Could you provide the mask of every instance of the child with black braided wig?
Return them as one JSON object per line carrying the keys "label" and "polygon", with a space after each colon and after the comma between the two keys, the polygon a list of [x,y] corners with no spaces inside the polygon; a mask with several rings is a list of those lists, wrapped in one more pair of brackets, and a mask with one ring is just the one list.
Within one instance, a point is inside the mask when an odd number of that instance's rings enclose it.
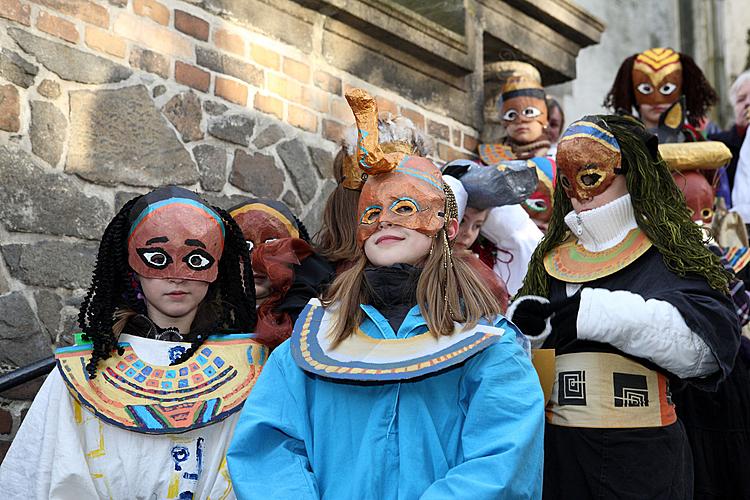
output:
{"label": "child with black braided wig", "polygon": [[256,316],[252,266],[244,237],[236,222],[223,210],[209,206],[194,193],[179,187],[164,187],[127,202],[104,231],[90,288],[81,307],[79,320],[83,333],[76,345],[56,351],[57,366],[39,392],[0,469],[0,482],[12,498],[185,498],[224,497],[232,492],[224,458],[236,420],[267,356],[268,349],[254,340]]}

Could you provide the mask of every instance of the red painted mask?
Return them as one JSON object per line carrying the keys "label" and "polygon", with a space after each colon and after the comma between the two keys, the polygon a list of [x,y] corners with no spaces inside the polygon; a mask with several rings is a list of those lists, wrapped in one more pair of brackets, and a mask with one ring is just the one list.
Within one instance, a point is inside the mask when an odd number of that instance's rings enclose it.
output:
{"label": "red painted mask", "polygon": [[246,241],[254,248],[261,244],[283,238],[300,238],[300,233],[293,215],[289,209],[282,203],[274,200],[260,199],[254,199],[236,206],[230,210],[230,214],[239,225]]}
{"label": "red painted mask", "polygon": [[677,185],[684,194],[693,221],[699,221],[706,225],[710,225],[713,219],[714,212],[713,208],[714,198],[714,190],[707,180],[700,172],[694,171],[685,171],[683,172],[674,172],[672,175]]}
{"label": "red painted mask", "polygon": [[676,101],[682,94],[682,66],[678,53],[668,48],[653,48],[637,55],[633,66],[632,75],[633,89],[636,101],[638,105],[646,104],[651,105],[670,104]]}

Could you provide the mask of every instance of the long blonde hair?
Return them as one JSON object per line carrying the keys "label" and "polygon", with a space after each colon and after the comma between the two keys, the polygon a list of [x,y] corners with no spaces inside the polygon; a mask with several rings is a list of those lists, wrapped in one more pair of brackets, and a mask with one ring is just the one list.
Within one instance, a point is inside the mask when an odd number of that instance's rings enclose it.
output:
{"label": "long blonde hair", "polygon": [[[474,327],[482,317],[492,319],[503,311],[500,302],[465,260],[452,257],[445,229],[441,229],[434,238],[431,252],[425,257],[423,269],[417,284],[416,297],[420,312],[425,319],[429,330],[435,337],[454,334],[454,322],[462,323],[465,329]],[[324,295],[322,301],[325,308],[334,305],[336,309],[331,335],[333,348],[354,333],[363,320],[363,314],[360,304],[369,304],[371,299],[363,282],[365,266],[369,263],[363,251],[351,268],[339,274]]]}

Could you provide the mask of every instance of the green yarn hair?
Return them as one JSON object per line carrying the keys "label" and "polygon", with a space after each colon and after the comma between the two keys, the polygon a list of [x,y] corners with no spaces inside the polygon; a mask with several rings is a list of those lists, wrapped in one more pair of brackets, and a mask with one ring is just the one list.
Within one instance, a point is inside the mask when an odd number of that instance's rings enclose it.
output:
{"label": "green yarn hair", "polygon": [[[628,116],[598,115],[591,118],[599,118],[605,122],[621,147],[622,165],[626,170],[626,183],[631,199],[637,224],[661,254],[668,269],[681,277],[691,274],[702,276],[713,289],[727,292],[731,274],[723,268],[719,259],[706,247],[701,230],[692,220],[683,195],[675,183],[664,161],[657,152],[655,161],[650,153],[647,141],[649,134],[640,122]],[[517,296],[534,295],[547,297],[549,293],[549,278],[543,263],[544,256],[570,237],[571,233],[564,221],[565,215],[572,211],[573,207],[558,178],[554,195],[553,210],[547,233],[534,252],[522,287]]]}

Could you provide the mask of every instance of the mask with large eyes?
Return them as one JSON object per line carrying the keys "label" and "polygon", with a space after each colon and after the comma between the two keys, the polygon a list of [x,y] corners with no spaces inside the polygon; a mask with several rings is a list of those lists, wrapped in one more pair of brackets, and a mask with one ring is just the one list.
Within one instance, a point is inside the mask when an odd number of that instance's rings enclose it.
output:
{"label": "mask with large eyes", "polygon": [[538,121],[543,127],[548,125],[548,115],[544,91],[540,84],[535,81],[522,76],[515,76],[508,79],[503,87],[501,97],[501,115],[506,126],[510,123],[518,120],[523,121]]}
{"label": "mask with large eyes", "polygon": [[299,238],[300,234],[295,217],[287,206],[279,201],[266,199],[253,199],[229,209],[230,214],[240,227],[250,250],[268,242],[284,238]]}
{"label": "mask with large eyes", "polygon": [[678,100],[682,92],[682,66],[678,53],[669,48],[654,48],[638,54],[634,61],[632,73],[632,81],[635,98],[638,105],[646,104],[650,105],[671,104]]}
{"label": "mask with large eyes", "polygon": [[445,197],[442,177],[438,168],[427,158],[412,156],[406,156],[393,172],[369,176],[364,184],[359,202],[359,225],[357,233],[358,242],[361,247],[366,240],[380,228],[381,222],[416,230],[432,237],[445,224]]}
{"label": "mask with large eyes", "polygon": [[682,172],[674,172],[672,175],[677,185],[683,193],[693,221],[702,223],[709,226],[712,223],[714,212],[713,206],[715,197],[713,188],[702,174],[696,171],[684,171]]}
{"label": "mask with large eyes", "polygon": [[580,201],[587,200],[604,192],[611,184],[616,176],[622,172],[620,147],[615,138],[607,128],[604,122],[594,117],[584,117],[582,120],[575,122],[568,127],[559,141],[556,158],[557,162],[557,176],[561,185],[569,198],[574,198]]}
{"label": "mask with large eyes", "polygon": [[[128,240],[128,263],[135,272],[142,276],[161,279],[185,279],[214,282],[218,274],[217,262],[221,257],[224,241],[224,225],[219,216],[209,207],[198,200],[191,192],[177,188],[162,188],[188,197],[163,198],[163,190],[158,190],[141,198],[148,204],[139,210],[139,204],[134,205],[134,213],[138,214],[131,222],[131,228]],[[148,197],[157,193],[155,201],[148,203]]]}

